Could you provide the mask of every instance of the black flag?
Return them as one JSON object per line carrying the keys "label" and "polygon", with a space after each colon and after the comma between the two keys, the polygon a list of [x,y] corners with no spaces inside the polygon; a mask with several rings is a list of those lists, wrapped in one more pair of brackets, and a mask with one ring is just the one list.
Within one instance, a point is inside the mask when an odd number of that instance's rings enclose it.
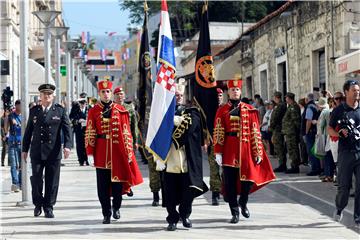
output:
{"label": "black flag", "polygon": [[141,127],[140,131],[144,131],[146,111],[147,106],[151,106],[152,96],[151,68],[151,56],[149,50],[149,45],[148,34],[147,23],[148,19],[147,14],[147,7],[146,2],[144,8],[145,14],[144,21],[142,29],[141,42],[140,48],[139,63],[139,71],[140,75],[138,91],[139,109],[138,108],[139,118],[139,124]]}
{"label": "black flag", "polygon": [[196,103],[201,109],[203,115],[206,119],[207,130],[211,137],[213,132],[214,122],[215,117],[218,106],[217,92],[216,87],[217,86],[215,78],[215,74],[213,62],[213,58],[211,54],[210,37],[208,19],[208,13],[207,4],[205,3],[202,9],[201,17],[200,32],[196,59],[195,72],[194,90],[193,95]]}

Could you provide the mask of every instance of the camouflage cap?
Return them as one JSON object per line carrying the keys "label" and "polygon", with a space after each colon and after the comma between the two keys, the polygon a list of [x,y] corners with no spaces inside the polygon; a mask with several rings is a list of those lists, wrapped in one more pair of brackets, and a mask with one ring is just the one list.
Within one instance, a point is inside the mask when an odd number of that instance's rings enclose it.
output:
{"label": "camouflage cap", "polygon": [[281,98],[282,97],[282,93],[278,91],[275,91],[274,94],[275,97]]}
{"label": "camouflage cap", "polygon": [[291,92],[287,92],[285,96],[291,98],[293,101],[295,98],[295,94]]}

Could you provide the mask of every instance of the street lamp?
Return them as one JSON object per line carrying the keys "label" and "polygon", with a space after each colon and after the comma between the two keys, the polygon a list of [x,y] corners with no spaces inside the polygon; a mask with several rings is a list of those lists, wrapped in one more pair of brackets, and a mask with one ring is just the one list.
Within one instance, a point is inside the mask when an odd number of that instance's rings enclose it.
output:
{"label": "street lamp", "polygon": [[49,27],[55,19],[61,12],[62,11],[44,10],[42,11],[37,11],[31,12],[44,24],[45,28],[44,37],[45,58],[45,83],[49,83],[51,76],[50,67],[50,44]]}
{"label": "street lamp", "polygon": [[55,46],[56,66],[56,75],[55,79],[56,91],[56,95],[55,95],[57,104],[58,103],[60,103],[61,99],[61,91],[60,72],[61,58],[60,49],[60,45],[61,37],[66,33],[69,28],[67,27],[50,27],[49,30],[51,34],[55,37]]}
{"label": "street lamp", "polygon": [[73,80],[73,65],[72,54],[71,54],[76,47],[77,49],[78,43],[79,42],[74,41],[70,40],[72,41],[68,41],[64,42],[65,48],[67,50],[66,53],[66,58],[67,78],[67,93],[66,98],[68,115],[70,113],[71,103],[73,99],[73,95],[71,94],[73,87],[72,88]]}

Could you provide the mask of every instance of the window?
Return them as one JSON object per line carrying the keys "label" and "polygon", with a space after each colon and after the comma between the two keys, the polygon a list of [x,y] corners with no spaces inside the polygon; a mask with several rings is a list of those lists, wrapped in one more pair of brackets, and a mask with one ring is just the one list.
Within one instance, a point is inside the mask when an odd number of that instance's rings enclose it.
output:
{"label": "window", "polygon": [[268,100],[268,92],[267,75],[267,70],[264,70],[260,72],[260,85],[261,93],[261,97],[266,100],[267,98]]}

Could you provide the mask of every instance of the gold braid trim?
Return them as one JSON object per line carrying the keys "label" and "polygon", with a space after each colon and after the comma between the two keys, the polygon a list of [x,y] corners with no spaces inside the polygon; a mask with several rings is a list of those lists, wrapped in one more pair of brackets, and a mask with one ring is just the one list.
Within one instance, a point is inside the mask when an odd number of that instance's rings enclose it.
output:
{"label": "gold braid trim", "polygon": [[252,149],[253,155],[256,157],[262,157],[263,151],[263,146],[262,144],[260,132],[258,128],[257,127],[257,123],[255,122],[253,122],[252,127],[252,135],[251,139]]}
{"label": "gold braid trim", "polygon": [[123,134],[125,146],[126,149],[128,154],[128,160],[131,161],[133,150],[133,143],[131,135],[131,133],[128,129],[127,125],[125,123],[123,126]]}
{"label": "gold braid trim", "polygon": [[217,118],[215,127],[213,131],[214,137],[214,145],[217,144],[222,145],[224,144],[224,140],[225,132],[224,127],[223,127],[221,122],[221,118]]}
{"label": "gold braid trim", "polygon": [[85,134],[85,147],[91,146],[89,147],[95,147],[96,135],[96,131],[93,127],[93,123],[92,120],[89,120],[87,124],[87,126]]}
{"label": "gold braid trim", "polygon": [[184,117],[184,118],[180,125],[178,126],[177,127],[173,133],[172,137],[174,141],[175,146],[176,144],[176,149],[178,149],[180,145],[177,139],[181,138],[182,136],[192,123],[191,115],[189,113],[187,114],[183,114],[180,116]]}

